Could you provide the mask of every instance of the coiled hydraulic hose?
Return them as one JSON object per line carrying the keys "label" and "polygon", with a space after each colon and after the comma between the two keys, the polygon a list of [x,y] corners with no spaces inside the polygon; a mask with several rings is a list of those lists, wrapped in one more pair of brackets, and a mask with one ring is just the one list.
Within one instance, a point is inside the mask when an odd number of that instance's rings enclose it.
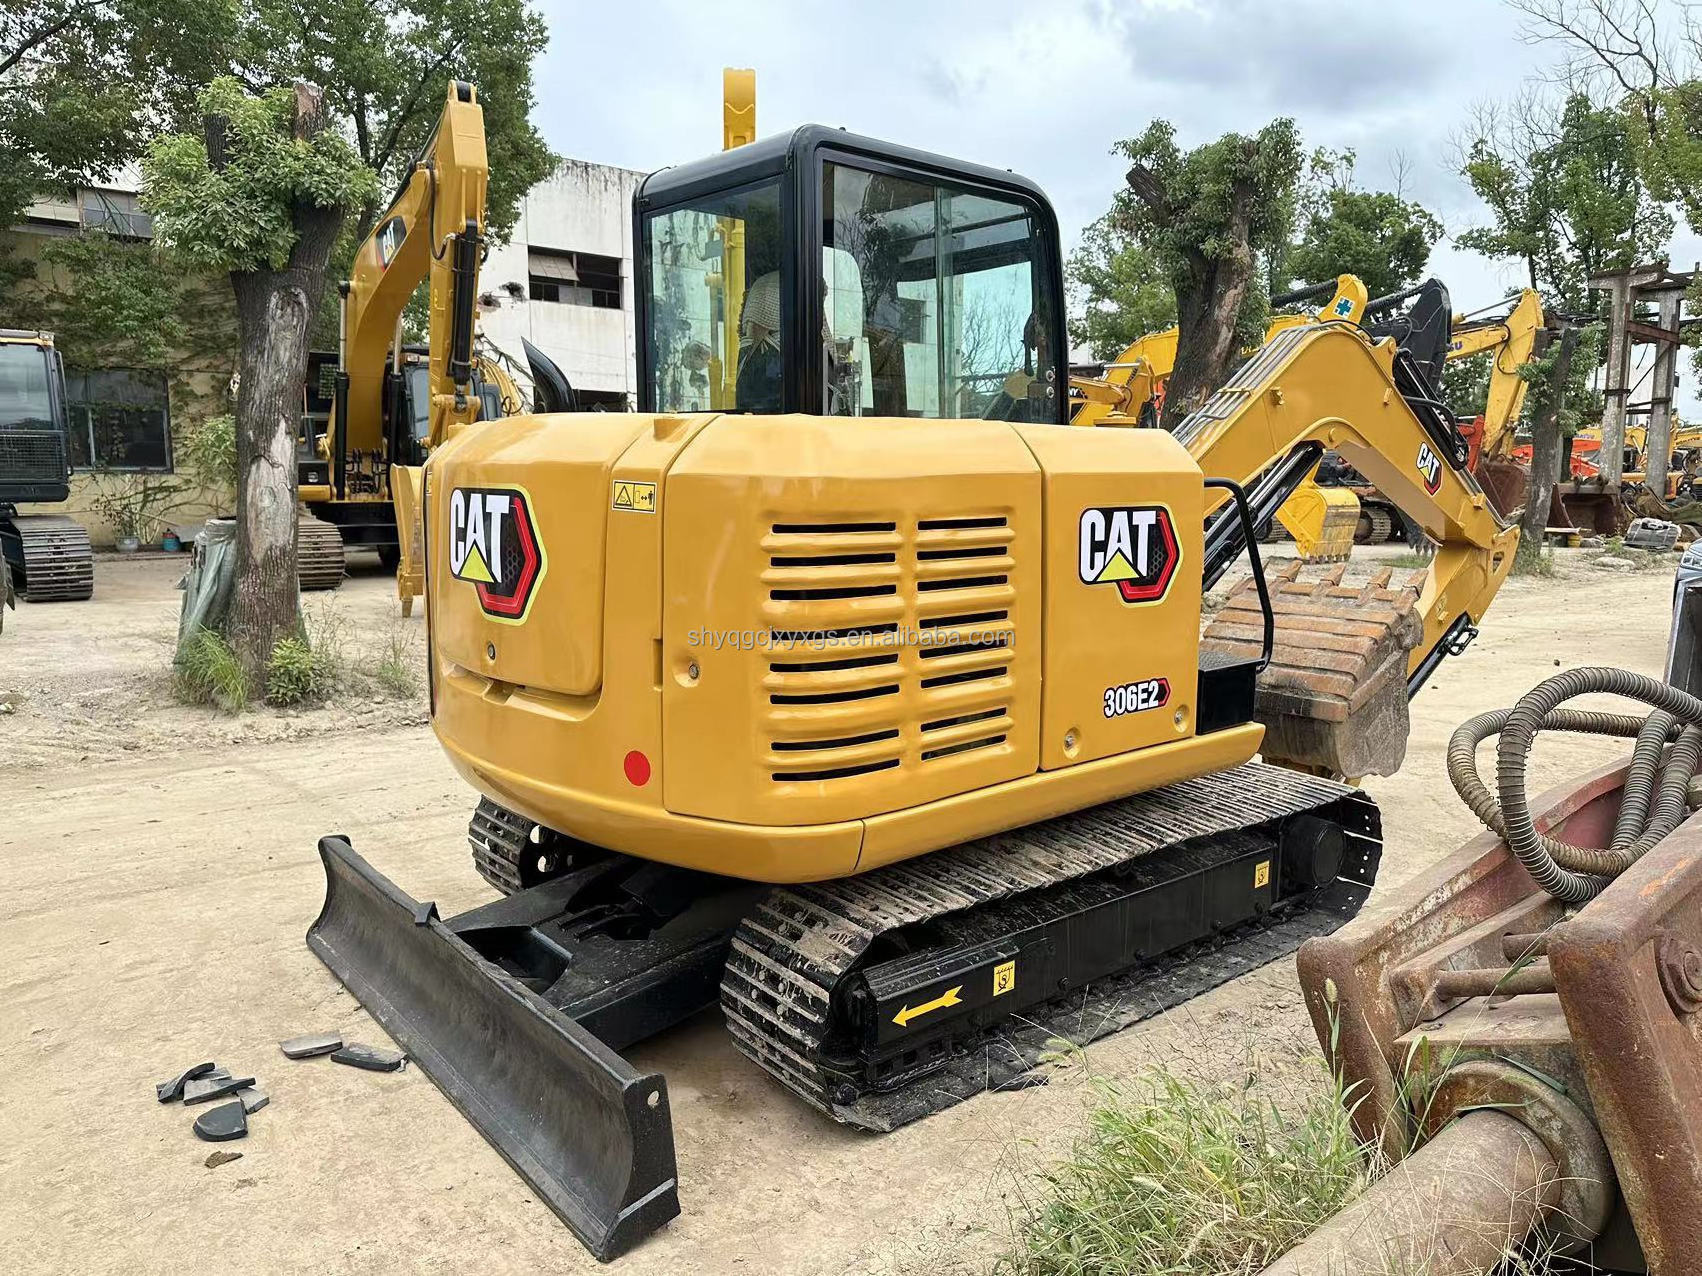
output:
{"label": "coiled hydraulic hose", "polygon": [[[1499,834],[1541,888],[1564,903],[1586,902],[1682,822],[1691,803],[1691,783],[1702,760],[1702,700],[1656,679],[1614,668],[1584,667],[1550,677],[1522,697],[1513,708],[1478,715],[1460,726],[1449,740],[1446,769],[1457,792],[1487,827]],[[1529,805],[1525,776],[1530,752],[1539,729],[1631,737],[1636,741],[1624,785],[1621,807],[1609,849],[1579,847],[1538,832]],[[1654,710],[1646,716],[1558,708],[1566,701],[1588,693],[1608,693],[1642,701]],[[1497,734],[1497,794],[1491,794],[1478,775],[1475,758],[1478,744]]]}

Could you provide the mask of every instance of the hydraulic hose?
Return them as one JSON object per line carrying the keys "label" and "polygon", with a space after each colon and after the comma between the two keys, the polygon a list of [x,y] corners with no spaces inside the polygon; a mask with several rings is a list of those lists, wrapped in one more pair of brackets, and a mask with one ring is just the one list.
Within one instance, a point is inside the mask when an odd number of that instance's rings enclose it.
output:
{"label": "hydraulic hose", "polygon": [[[1702,700],[1658,680],[1612,667],[1585,667],[1553,676],[1529,691],[1513,708],[1478,715],[1460,726],[1450,739],[1447,755],[1448,776],[1461,797],[1486,826],[1500,835],[1540,888],[1565,903],[1585,903],[1681,823],[1696,799],[1691,790],[1702,757]],[[1540,729],[1635,738],[1620,809],[1609,849],[1579,847],[1539,832],[1530,810],[1526,782],[1530,750]],[[1607,693],[1642,701],[1653,709],[1647,716],[1559,708],[1567,700],[1589,693]],[[1497,792],[1492,795],[1477,773],[1475,754],[1479,742],[1497,734]]]}

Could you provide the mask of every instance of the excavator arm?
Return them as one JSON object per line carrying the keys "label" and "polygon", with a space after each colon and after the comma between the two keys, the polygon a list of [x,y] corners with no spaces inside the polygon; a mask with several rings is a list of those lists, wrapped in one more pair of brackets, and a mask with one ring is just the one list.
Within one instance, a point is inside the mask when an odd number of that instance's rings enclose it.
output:
{"label": "excavator arm", "polygon": [[1455,322],[1447,358],[1451,361],[1493,352],[1493,362],[1481,433],[1476,449],[1479,454],[1500,459],[1512,451],[1515,429],[1524,402],[1527,385],[1519,370],[1533,357],[1546,320],[1540,294],[1527,288],[1507,316],[1479,322]]}
{"label": "excavator arm", "polygon": [[[1406,704],[1444,655],[1465,646],[1512,565],[1518,533],[1493,507],[1466,466],[1466,451],[1449,418],[1425,396],[1402,394],[1394,340],[1375,341],[1355,326],[1330,324],[1299,327],[1278,335],[1179,427],[1177,436],[1208,475],[1246,485],[1257,519],[1275,511],[1309,475],[1325,449],[1338,452],[1440,545],[1417,580],[1396,586],[1387,570],[1362,589],[1341,585],[1341,569],[1314,585],[1292,577],[1277,582],[1277,655],[1261,680],[1261,715],[1269,729],[1265,754],[1348,775],[1391,774],[1405,755]],[[1227,656],[1249,654],[1263,635],[1251,627],[1236,594],[1205,632],[1205,649]],[[1215,517],[1206,541],[1208,589],[1242,550],[1226,508]]]}

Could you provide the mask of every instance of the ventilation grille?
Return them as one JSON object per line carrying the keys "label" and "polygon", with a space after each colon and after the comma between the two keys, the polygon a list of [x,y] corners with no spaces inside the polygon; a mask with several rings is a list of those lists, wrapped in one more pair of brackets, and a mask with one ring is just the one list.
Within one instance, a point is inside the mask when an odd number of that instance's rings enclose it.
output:
{"label": "ventilation grille", "polygon": [[10,484],[63,484],[67,476],[64,437],[56,432],[0,428],[0,480]]}
{"label": "ventilation grille", "polygon": [[1013,532],[1006,514],[987,513],[923,519],[909,525],[869,518],[836,522],[774,522],[763,541],[769,648],[763,676],[768,771],[775,784],[845,781],[861,776],[949,766],[1005,744],[1012,732]]}

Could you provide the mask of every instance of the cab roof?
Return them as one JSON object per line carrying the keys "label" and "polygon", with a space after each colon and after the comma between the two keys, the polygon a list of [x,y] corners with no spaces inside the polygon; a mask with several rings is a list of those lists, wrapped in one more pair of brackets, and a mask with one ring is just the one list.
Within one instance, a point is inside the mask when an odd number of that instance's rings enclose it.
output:
{"label": "cab roof", "polygon": [[827,149],[958,177],[966,183],[1016,193],[1039,204],[1050,217],[1053,210],[1039,185],[1008,170],[998,169],[887,142],[819,124],[805,124],[787,133],[771,135],[740,147],[651,173],[640,183],[634,199],[640,212],[672,205],[716,191],[725,190],[782,174],[809,158],[815,150]]}

